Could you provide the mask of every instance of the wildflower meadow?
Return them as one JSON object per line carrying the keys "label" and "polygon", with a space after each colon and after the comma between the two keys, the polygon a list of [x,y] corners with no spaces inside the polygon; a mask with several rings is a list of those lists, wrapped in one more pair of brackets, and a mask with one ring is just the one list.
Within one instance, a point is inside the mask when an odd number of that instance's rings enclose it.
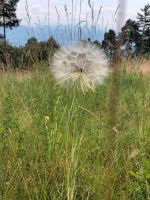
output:
{"label": "wildflower meadow", "polygon": [[[25,1],[25,10],[19,0],[0,1],[0,28],[4,28],[0,34],[0,200],[150,200],[150,36],[150,4],[146,4],[137,17],[139,21],[127,20],[125,25],[121,29],[121,24],[125,16],[125,1],[120,0],[109,25],[106,18],[112,11],[111,5],[104,10],[105,18],[101,17],[102,6],[96,7],[96,1],[72,0],[63,6],[64,14],[62,20],[66,21],[66,25],[61,25],[61,11],[55,5],[51,13],[53,2],[43,0],[41,4],[28,5],[35,1]],[[14,46],[9,42],[7,28],[17,28],[22,22],[16,15],[17,9],[22,15],[26,12],[26,18],[28,30],[32,30],[32,35],[23,46]],[[36,24],[31,24],[37,15],[36,11],[42,15],[46,12],[44,19],[48,23],[49,39],[40,40],[36,38],[34,32]],[[55,22],[55,37],[51,35],[52,31],[50,21]],[[45,28],[38,17],[39,29],[43,34]],[[63,0],[55,3],[61,8]],[[100,40],[100,35],[104,32],[103,40]],[[25,16],[21,16],[23,21]],[[59,30],[63,30],[61,35]],[[110,24],[110,30],[107,29]],[[61,40],[57,40],[60,36]]]}
{"label": "wildflower meadow", "polygon": [[[109,104],[109,100],[111,92],[111,84],[112,78],[111,73],[106,79],[104,84],[97,87],[96,92],[90,90],[84,95],[82,91],[77,89],[72,90],[68,90],[57,85],[50,73],[41,72],[27,73],[9,73],[1,75],[0,82],[1,86],[0,93],[0,119],[1,123],[0,130],[1,134],[0,147],[0,170],[0,183],[1,199],[100,199],[104,199],[105,188],[108,186],[106,171],[107,167],[108,144],[109,126],[108,122],[110,117]],[[116,135],[114,157],[112,170],[113,180],[111,187],[113,188],[112,199],[148,199],[150,195],[149,180],[150,164],[149,160],[150,142],[149,132],[150,128],[149,121],[149,109],[150,89],[148,91],[149,77],[135,71],[128,73],[122,70],[120,81],[120,96],[118,100],[118,114],[117,126],[114,127]]]}

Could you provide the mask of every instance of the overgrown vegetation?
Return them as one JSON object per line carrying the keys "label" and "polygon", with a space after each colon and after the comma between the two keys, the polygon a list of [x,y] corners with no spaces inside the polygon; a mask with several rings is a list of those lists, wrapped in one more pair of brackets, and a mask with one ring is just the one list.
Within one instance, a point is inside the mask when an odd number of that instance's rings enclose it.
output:
{"label": "overgrown vegetation", "polygon": [[[107,149],[109,129],[108,121],[109,115],[109,100],[111,80],[111,75],[106,81],[105,85],[97,87],[96,93],[89,92],[84,96],[80,91],[72,90],[69,91],[58,87],[53,80],[50,73],[41,72],[25,73],[15,72],[1,75],[0,82],[1,86],[0,91],[0,158],[0,180],[0,199],[69,199],[103,199],[104,190],[107,185],[105,170],[105,160],[107,156]],[[128,74],[124,71],[122,71],[120,82],[120,93],[118,119],[116,130],[117,136],[115,154],[115,159],[113,165],[113,190],[112,199],[116,200],[125,199],[133,199],[146,200],[150,198],[150,149],[149,142],[150,144],[149,106],[150,92],[147,88],[149,78],[135,72]]]}
{"label": "overgrown vegetation", "polygon": [[38,66],[43,63],[45,67],[48,67],[54,52],[59,48],[59,45],[52,36],[48,41],[44,41],[38,42],[36,38],[33,37],[29,39],[24,47],[16,48],[18,47],[13,47],[10,45],[2,42],[0,45],[0,59],[1,61],[0,66],[1,70],[5,70],[13,68],[13,69],[28,70],[35,70],[37,66]]}
{"label": "overgrown vegetation", "polygon": [[[48,41],[37,41],[37,39],[33,37],[28,40],[25,46],[21,47],[14,47],[9,44],[6,40],[6,28],[7,28],[19,25],[19,21],[16,17],[15,13],[16,7],[18,0],[11,0],[9,3],[4,1],[2,9],[0,11],[0,26],[2,26],[5,34],[1,35],[0,46],[0,68],[5,70],[9,67],[24,69],[35,69],[35,66],[37,66],[37,63],[42,62],[41,63],[45,62],[45,66],[49,61],[49,55],[52,56],[53,54],[60,46],[53,36],[49,38]],[[104,50],[110,59],[113,59],[115,50],[115,44],[121,37],[121,46],[122,56],[131,57],[138,56],[144,54],[150,53],[150,4],[146,4],[142,10],[141,8],[141,13],[137,13],[137,21],[130,19],[127,20],[125,24],[121,29],[119,34],[115,33],[115,31],[111,29],[105,32],[103,41],[99,41],[99,37],[98,39],[92,42],[92,38],[82,38],[82,30],[79,26],[80,39],[85,39],[90,41],[97,45]],[[12,6],[13,4],[13,8],[10,13],[9,10]],[[70,35],[74,34],[69,32]],[[92,11],[93,15],[94,13],[93,9]],[[68,26],[70,31],[69,24]],[[29,13],[26,14],[29,15]]]}
{"label": "overgrown vegetation", "polygon": [[[111,72],[104,85],[97,87],[95,92],[89,90],[85,95],[79,90],[74,88],[70,89],[62,88],[55,82],[48,67],[51,65],[51,60],[54,52],[61,47],[56,40],[51,36],[48,41],[39,41],[32,36],[23,47],[13,47],[2,37],[0,44],[0,69],[6,73],[0,72],[0,183],[0,199],[9,200],[13,199],[62,200],[79,200],[83,199],[92,200],[150,200],[150,126],[149,101],[150,97],[149,82],[149,75],[141,73],[135,69],[143,56],[149,59],[150,26],[149,25],[150,6],[148,3],[142,10],[142,14],[138,14],[138,21],[128,20],[118,35],[111,29],[104,34],[104,41],[86,39],[103,49],[111,60],[115,69],[119,69],[117,74]],[[122,48],[122,57],[126,58],[121,62],[120,52],[116,44],[118,41]],[[131,72],[126,71],[127,67],[128,61],[133,64]],[[113,127],[109,124],[113,119],[115,126]],[[91,1],[88,1],[90,7],[93,13]],[[80,35],[82,37],[82,29],[79,29]],[[64,11],[68,14],[67,6]],[[115,108],[113,113],[110,108]],[[4,11],[0,8],[0,14]],[[107,197],[107,190],[110,190]],[[19,2],[13,0],[10,2]]]}

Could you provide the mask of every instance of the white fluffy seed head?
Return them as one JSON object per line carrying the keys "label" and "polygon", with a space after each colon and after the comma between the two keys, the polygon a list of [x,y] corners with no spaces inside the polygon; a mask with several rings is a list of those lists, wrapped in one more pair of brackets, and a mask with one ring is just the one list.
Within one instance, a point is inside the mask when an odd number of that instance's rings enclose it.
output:
{"label": "white fluffy seed head", "polygon": [[108,74],[109,70],[108,64],[108,60],[105,55],[103,51],[98,48],[94,45],[88,42],[86,42],[80,41],[76,46],[62,49],[58,50],[55,54],[53,60],[52,68],[52,72],[58,84],[65,86],[70,86],[68,87],[75,85],[79,88],[85,93],[88,89],[92,89],[94,91],[96,86],[103,83],[103,82],[105,78]]}

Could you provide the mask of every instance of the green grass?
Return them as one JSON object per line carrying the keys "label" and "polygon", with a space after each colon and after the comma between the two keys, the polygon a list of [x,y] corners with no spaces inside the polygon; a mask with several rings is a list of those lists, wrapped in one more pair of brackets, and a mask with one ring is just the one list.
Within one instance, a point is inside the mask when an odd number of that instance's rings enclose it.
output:
{"label": "green grass", "polygon": [[[106,80],[105,85],[99,86],[95,93],[88,91],[85,96],[79,91],[73,89],[69,91],[58,87],[53,80],[50,73],[42,72],[34,72],[26,75],[9,73],[1,76],[0,81],[0,199],[5,200],[21,200],[25,199],[38,200],[45,200],[49,199],[56,200],[79,200],[83,199],[90,200],[104,200],[104,192],[107,187],[105,161],[108,152],[109,116],[109,104],[111,84],[111,76]],[[113,190],[112,197],[113,200],[146,200],[150,199],[150,108],[148,104],[150,98],[149,77],[139,74],[122,72],[120,82],[120,95],[118,107],[118,119],[117,126],[113,167],[113,182],[112,186]]]}

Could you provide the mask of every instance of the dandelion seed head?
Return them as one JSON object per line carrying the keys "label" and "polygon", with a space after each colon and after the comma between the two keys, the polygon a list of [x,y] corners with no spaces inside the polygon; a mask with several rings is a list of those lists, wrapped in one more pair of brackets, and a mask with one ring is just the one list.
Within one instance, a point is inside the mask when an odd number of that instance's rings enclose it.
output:
{"label": "dandelion seed head", "polygon": [[53,59],[52,72],[58,84],[65,86],[70,86],[76,85],[79,89],[80,87],[83,92],[85,92],[89,89],[93,90],[94,91],[97,85],[102,84],[104,80],[107,76],[109,71],[108,62],[108,60],[106,56],[103,51],[94,45],[88,42],[85,42],[81,41],[76,45],[72,47],[67,48],[63,48],[57,51],[55,54]]}

